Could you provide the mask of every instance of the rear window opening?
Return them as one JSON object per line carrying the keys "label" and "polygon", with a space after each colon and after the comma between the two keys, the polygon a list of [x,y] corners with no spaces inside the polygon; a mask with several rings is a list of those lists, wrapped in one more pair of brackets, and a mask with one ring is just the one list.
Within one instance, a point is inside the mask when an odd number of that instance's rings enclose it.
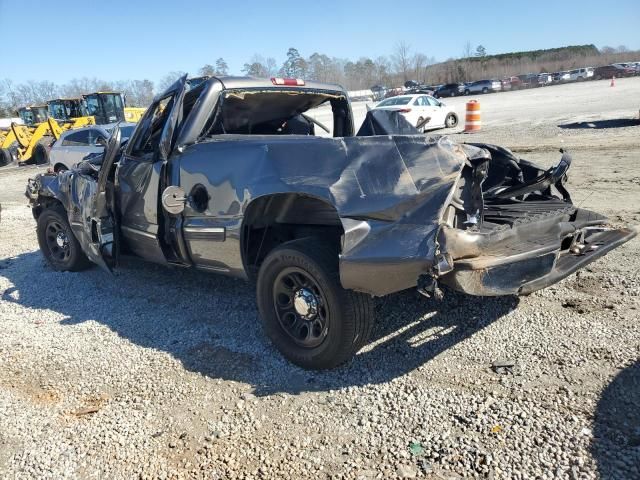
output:
{"label": "rear window opening", "polygon": [[245,89],[226,91],[221,99],[221,105],[215,118],[211,118],[211,127],[206,130],[208,135],[230,134],[251,135],[290,135],[353,136],[352,125],[348,101],[346,96],[311,90]]}

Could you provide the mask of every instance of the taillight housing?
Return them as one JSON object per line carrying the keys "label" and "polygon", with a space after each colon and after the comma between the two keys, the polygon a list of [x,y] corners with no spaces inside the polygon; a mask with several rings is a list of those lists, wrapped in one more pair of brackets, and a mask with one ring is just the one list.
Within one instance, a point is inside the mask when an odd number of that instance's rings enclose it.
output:
{"label": "taillight housing", "polygon": [[287,78],[276,77],[271,77],[271,81],[273,85],[283,86],[281,85],[288,86],[303,86],[305,85],[305,81],[303,79]]}

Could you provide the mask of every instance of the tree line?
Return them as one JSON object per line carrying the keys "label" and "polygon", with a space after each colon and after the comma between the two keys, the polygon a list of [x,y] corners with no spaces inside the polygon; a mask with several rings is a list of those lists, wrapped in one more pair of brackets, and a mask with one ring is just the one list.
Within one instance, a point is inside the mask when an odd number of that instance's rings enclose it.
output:
{"label": "tree line", "polygon": [[[283,63],[278,63],[275,58],[253,55],[236,74],[260,77],[282,76],[340,84],[349,90],[364,90],[376,85],[388,87],[398,87],[408,80],[429,85],[452,82],[460,82],[530,73],[553,72],[585,66],[596,66],[625,61],[640,61],[640,51],[631,52],[626,46],[597,48],[593,45],[583,45],[541,50],[490,55],[484,46],[478,45],[474,48],[468,40],[459,56],[437,63],[434,57],[415,50],[406,42],[399,42],[394,46],[392,54],[387,56],[367,57],[352,60],[330,56],[316,51],[306,58],[295,48],[288,48]],[[144,107],[150,104],[155,94],[162,91],[186,72],[173,71],[168,73],[156,83],[149,79],[112,81],[83,77],[61,85],[45,80],[16,84],[9,79],[0,80],[0,117],[12,116],[19,106],[41,104],[53,98],[78,98],[83,94],[99,91],[119,91],[125,93],[127,105]],[[227,63],[221,56],[214,62],[205,64],[197,72],[190,72],[191,76],[231,74]]]}

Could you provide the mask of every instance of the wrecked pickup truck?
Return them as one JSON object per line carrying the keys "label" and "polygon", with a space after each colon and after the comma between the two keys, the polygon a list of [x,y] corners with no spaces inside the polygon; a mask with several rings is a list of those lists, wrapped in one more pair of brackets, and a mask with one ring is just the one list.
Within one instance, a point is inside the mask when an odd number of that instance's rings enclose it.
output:
{"label": "wrecked pickup truck", "polygon": [[[93,262],[111,271],[123,254],[132,254],[152,262],[182,267],[190,267],[256,280],[257,302],[266,334],[287,359],[305,368],[332,368],[346,361],[367,342],[373,325],[372,296],[381,296],[413,287],[428,295],[438,291],[439,283],[475,296],[526,294],[556,282],[635,236],[634,229],[608,227],[606,217],[574,206],[564,185],[571,160],[566,152],[555,167],[547,170],[514,156],[510,151],[493,145],[457,144],[445,137],[429,139],[394,112],[371,111],[356,135],[347,93],[339,86],[289,79],[211,78],[193,87],[183,77],[154,100],[125,146],[120,145],[120,131],[116,127],[102,155],[64,173],[40,175],[29,182],[27,193],[33,209],[41,251],[52,269],[78,271]],[[312,117],[314,108],[322,105],[333,122],[328,128]],[[316,128],[333,133],[330,137],[316,135]]]}

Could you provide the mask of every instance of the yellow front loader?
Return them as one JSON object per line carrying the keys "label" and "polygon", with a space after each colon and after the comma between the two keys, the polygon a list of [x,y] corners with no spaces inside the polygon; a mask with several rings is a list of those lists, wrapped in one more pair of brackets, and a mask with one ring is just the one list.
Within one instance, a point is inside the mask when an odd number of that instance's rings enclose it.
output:
{"label": "yellow front loader", "polygon": [[[31,138],[41,125],[45,125],[44,129],[47,129],[48,107],[45,105],[33,105],[19,108],[17,112],[24,124],[12,123],[11,127],[5,133],[0,144],[0,166],[4,166],[16,160],[21,161],[23,155],[31,142]],[[40,131],[44,130],[41,127]]]}
{"label": "yellow front loader", "polygon": [[147,108],[139,107],[125,107],[124,110],[125,122],[137,123],[141,119]]}
{"label": "yellow front loader", "polygon": [[[68,130],[95,124],[94,117],[86,115],[83,99],[56,99],[47,102],[47,114],[46,121],[32,125],[19,125],[12,122],[11,129],[12,133],[16,140],[15,152],[14,157],[19,163],[40,165],[48,163],[50,147],[59,138],[61,133]],[[42,119],[41,115],[38,119]]]}

